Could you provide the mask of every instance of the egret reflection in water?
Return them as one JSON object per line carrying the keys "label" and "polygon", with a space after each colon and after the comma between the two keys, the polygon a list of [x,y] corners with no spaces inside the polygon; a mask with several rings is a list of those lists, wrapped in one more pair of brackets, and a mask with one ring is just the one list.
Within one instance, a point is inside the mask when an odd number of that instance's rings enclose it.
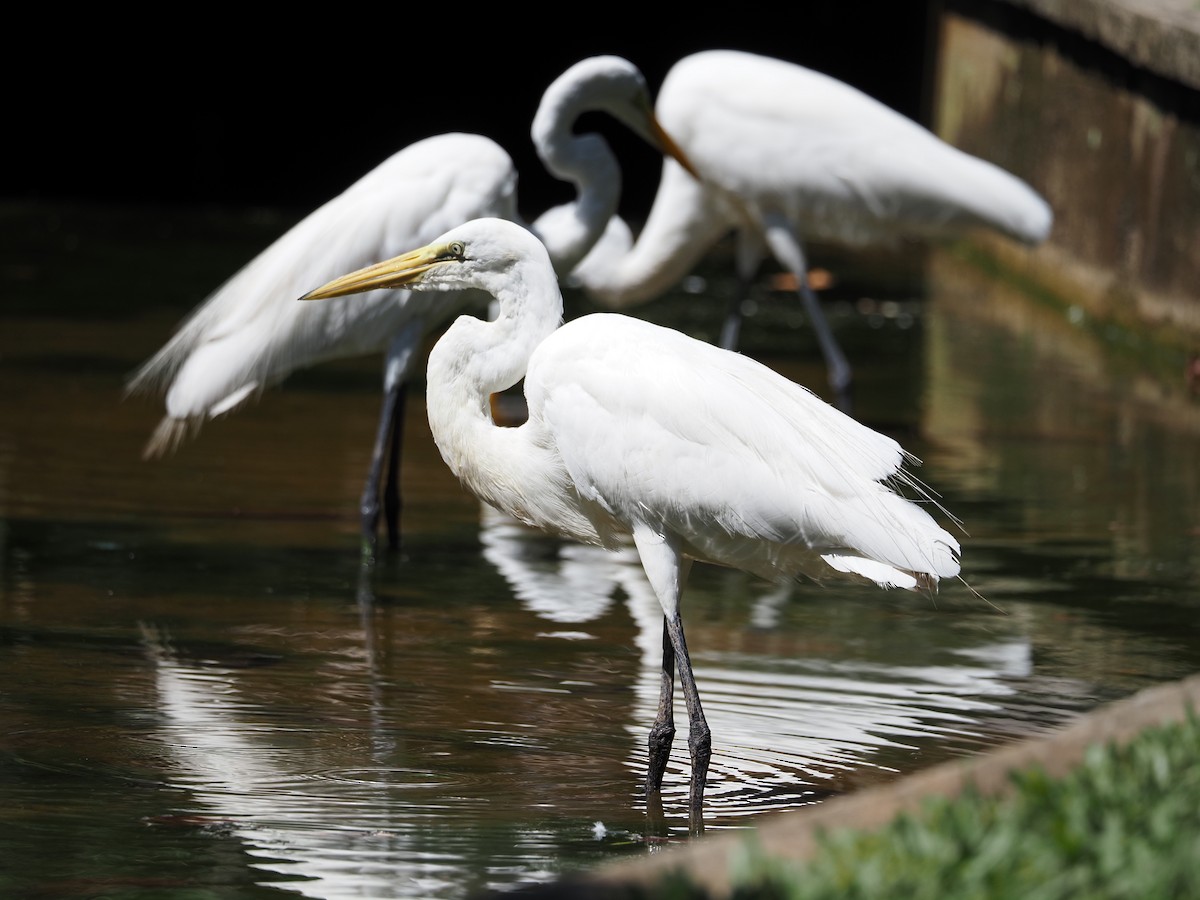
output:
{"label": "egret reflection in water", "polygon": [[[159,630],[146,625],[144,646],[153,665],[160,723],[152,738],[161,743],[168,762],[167,783],[179,792],[180,810],[165,812],[160,821],[203,825],[216,833],[237,838],[265,884],[322,900],[459,896],[469,882],[488,887],[487,872],[472,865],[479,836],[472,833],[469,792],[452,773],[405,767],[398,727],[368,715],[366,724],[314,722],[312,729],[298,729],[294,722],[277,720],[267,702],[253,701],[255,669],[238,669],[182,657]],[[527,881],[548,877],[554,842],[533,828],[503,839]],[[429,824],[455,817],[455,805],[466,807],[464,822],[451,829],[428,828]]]}
{"label": "egret reflection in water", "polygon": [[[171,646],[168,636],[147,626],[145,645],[154,664],[160,725],[156,735],[166,749],[172,767],[167,777],[171,784],[189,793],[190,816],[236,834],[256,867],[282,877],[287,887],[307,896],[322,898],[361,896],[371,882],[393,883],[404,875],[395,864],[397,845],[411,844],[387,814],[386,789],[363,784],[353,786],[317,776],[311,751],[283,730],[272,729],[267,713],[246,697],[242,671],[182,658]],[[361,854],[372,851],[372,845],[388,845],[390,859],[385,871],[373,877],[362,867]],[[350,802],[349,791],[378,793],[374,803]],[[436,865],[431,862],[411,877],[436,878]]]}
{"label": "egret reflection in water", "polygon": [[[149,739],[160,746],[170,806],[161,812],[236,838],[264,883],[314,898],[462,896],[465,884],[498,884],[546,879],[562,864],[562,824],[512,829],[489,820],[490,794],[469,781],[489,778],[458,767],[449,754],[408,745],[428,737],[414,726],[444,695],[414,698],[387,662],[399,652],[395,637],[374,628],[369,606],[315,665],[237,666],[209,661],[153,626],[144,626],[146,656],[152,668],[157,721]],[[980,641],[952,652],[953,663],[906,667],[867,657],[767,656],[716,644],[702,627],[696,649],[697,666],[711,689],[711,716],[722,728],[712,765],[710,824],[737,827],[754,814],[807,804],[837,790],[844,777],[887,778],[893,770],[882,757],[925,740],[989,741],[987,720],[1005,718],[1004,702],[1030,673],[1029,642],[1018,634]],[[547,624],[534,641],[568,641],[584,650],[592,636],[589,624],[622,613],[638,660],[628,705],[615,704],[614,735],[623,735],[626,749],[617,751],[629,782],[572,787],[568,769],[551,788],[567,814],[591,825],[600,789],[609,791],[634,827],[618,838],[636,846],[638,821],[653,830],[636,787],[645,758],[645,724],[655,715],[661,659],[661,609],[632,550],[615,553],[551,539],[487,507],[481,507],[481,553],[510,586],[513,602]],[[482,740],[469,713],[455,712],[445,725],[484,756],[507,757],[544,718],[523,722],[518,712],[496,710],[492,733]],[[802,590],[765,585],[746,596],[745,629],[762,634],[802,598]],[[686,776],[662,800],[673,831],[687,830]],[[558,674],[565,707],[587,703],[590,686]],[[573,746],[564,732],[543,737],[538,751],[565,762]],[[302,681],[305,712],[279,708],[289,678]],[[480,859],[479,843],[501,846],[494,858]],[[686,753],[671,764],[686,773]],[[504,687],[492,684],[495,700]]]}

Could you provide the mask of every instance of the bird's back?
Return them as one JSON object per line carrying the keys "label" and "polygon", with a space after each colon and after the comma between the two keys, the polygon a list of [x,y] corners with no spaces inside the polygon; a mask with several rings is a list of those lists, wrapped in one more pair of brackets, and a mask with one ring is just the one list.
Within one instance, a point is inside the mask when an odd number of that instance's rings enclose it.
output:
{"label": "bird's back", "polygon": [[993,164],[956,149],[916,123],[854,87],[829,76],[786,61],[738,51],[717,50],[686,56],[668,72],[655,107],[665,128],[682,145],[699,171],[707,178],[763,210],[786,213],[806,236],[854,242],[885,240],[901,235],[931,236],[979,225],[995,228],[1019,240],[1036,243],[1048,234],[1052,216],[1047,203],[1021,180]]}
{"label": "bird's back", "polygon": [[[341,194],[311,213],[241,269],[197,308],[167,344],[132,377],[129,392],[166,390],[169,421],[201,420],[227,411],[295,370],[326,360],[381,351],[398,328],[415,316],[431,314],[432,297],[414,301],[408,291],[391,291],[315,304],[297,303],[298,296],[335,276],[425,242],[457,224],[482,215],[516,217],[516,171],[508,154],[490,139],[470,134],[445,134],[420,141],[397,152]],[[179,439],[176,428],[167,441]]]}
{"label": "bird's back", "polygon": [[958,574],[958,543],[919,506],[889,488],[904,481],[905,453],[895,441],[862,425],[803,388],[753,360],[643,321],[614,314],[594,314],[565,324],[536,350],[525,380],[531,421],[552,440],[579,496],[629,526],[635,520],[666,528],[682,537],[693,556],[771,576],[805,574],[815,577],[834,572],[820,557],[829,554],[875,562],[897,584],[911,585],[903,573],[918,573],[934,580]]}

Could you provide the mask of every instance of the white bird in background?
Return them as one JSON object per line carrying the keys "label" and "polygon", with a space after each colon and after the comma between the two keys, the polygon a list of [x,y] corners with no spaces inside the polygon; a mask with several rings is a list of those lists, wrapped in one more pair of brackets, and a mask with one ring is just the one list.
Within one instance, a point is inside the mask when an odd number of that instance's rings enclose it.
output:
{"label": "white bird in background", "polygon": [[[906,486],[928,502],[928,493],[904,468],[911,458],[895,441],[858,423],[817,396],[750,358],[632,317],[607,312],[587,315],[562,325],[562,298],[549,255],[537,238],[513,222],[486,218],[457,227],[423,248],[336,279],[301,298],[315,300],[378,289],[482,290],[496,299],[497,316],[489,323],[465,314],[453,322],[429,353],[426,394],[431,433],[447,465],[480,500],[526,523],[568,539],[619,549],[630,535],[664,612],[664,657],[658,711],[649,739],[648,795],[659,791],[673,736],[673,669],[677,667],[688,712],[691,765],[689,815],[693,830],[703,830],[701,812],[711,741],[689,660],[680,613],[680,598],[694,559],[731,566],[774,579],[790,576],[861,576],[887,588],[928,589],[959,572],[959,544],[924,508],[895,490]],[[523,380],[529,418],[518,427],[499,427],[490,416],[489,397]]]}
{"label": "white bird in background", "polygon": [[[365,546],[373,549],[378,522],[383,461],[390,445],[384,502],[390,546],[399,545],[399,464],[405,383],[427,336],[473,300],[468,292],[438,304],[401,290],[363,300],[318,305],[293,302],[310,286],[428,240],[460,223],[487,215],[517,220],[517,174],[509,155],[489,138],[453,132],[419,141],[396,153],[341,194],[306,217],[237,273],[196,309],[165,346],[131,378],[126,393],[165,393],[167,412],[145,448],[146,459],[166,454],[207,420],[229,412],[298,369],[338,358],[385,352],[383,405],[360,507]],[[566,273],[584,257],[617,209],[621,190],[621,170],[606,141],[599,134],[573,134],[574,122],[587,111],[607,112],[666,154],[679,152],[656,122],[644,76],[627,60],[608,56],[588,58],[569,68],[546,89],[531,127],[532,140],[550,174],[576,185],[577,198],[543,213],[530,227],[544,240],[559,271]]]}
{"label": "white bird in background", "polygon": [[[572,277],[597,302],[614,310],[651,300],[677,284],[729,230],[737,230],[736,263],[744,292],[768,253],[794,277],[827,364],[831,387],[844,403],[852,378],[851,368],[830,329],[807,280],[804,243],[811,240],[854,245],[951,236],[973,227],[990,228],[1029,245],[1042,242],[1050,230],[1053,215],[1047,203],[1026,183],[993,164],[956,149],[910,119],[843,82],[789,62],[738,51],[714,50],[683,57],[667,74],[656,100],[657,119],[680,145],[698,174],[699,182],[666,159],[655,200],[635,244],[628,226],[615,224]],[[743,297],[737,297],[727,316],[720,343],[731,350],[737,344]]]}

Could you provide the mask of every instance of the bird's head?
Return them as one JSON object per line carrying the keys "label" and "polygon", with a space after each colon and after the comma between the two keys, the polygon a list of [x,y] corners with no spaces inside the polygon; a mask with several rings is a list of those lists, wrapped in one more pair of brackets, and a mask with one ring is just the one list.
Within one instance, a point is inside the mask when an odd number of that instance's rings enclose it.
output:
{"label": "bird's head", "polygon": [[498,279],[506,278],[515,265],[542,265],[553,275],[548,255],[540,241],[520,225],[501,219],[476,219],[449,231],[425,246],[338,277],[300,297],[301,301],[320,300],[380,289],[410,288],[416,290],[458,290],[478,288],[492,293]]}
{"label": "bird's head", "polygon": [[602,55],[585,58],[571,66],[550,85],[545,93],[533,126],[536,144],[539,129],[548,130],[557,110],[564,108],[573,110],[575,116],[587,111],[604,112],[614,117],[663,154],[676,160],[695,177],[699,176],[685,152],[660,124],[654,111],[653,102],[644,75],[635,65],[620,56]]}

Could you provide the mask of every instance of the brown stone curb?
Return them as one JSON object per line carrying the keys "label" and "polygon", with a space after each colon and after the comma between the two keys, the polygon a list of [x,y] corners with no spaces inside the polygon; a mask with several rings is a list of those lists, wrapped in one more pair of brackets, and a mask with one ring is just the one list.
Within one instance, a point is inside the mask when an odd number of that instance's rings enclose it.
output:
{"label": "brown stone curb", "polygon": [[[1088,746],[1105,743],[1124,744],[1147,728],[1183,720],[1190,710],[1200,710],[1200,674],[1178,682],[1157,686],[1084,715],[1071,724],[1049,735],[1016,743],[987,755],[946,763],[889,784],[874,787],[797,810],[765,818],[752,832],[757,844],[766,855],[802,862],[816,851],[818,831],[848,828],[869,829],[882,826],[901,812],[916,811],[927,797],[956,795],[971,784],[984,794],[999,794],[1010,788],[1012,771],[1037,767],[1054,777],[1067,774],[1082,761]],[[716,898],[729,893],[731,868],[745,850],[749,834],[741,830],[697,839],[687,844],[666,847],[645,858],[608,865],[559,884],[518,892],[520,896],[588,898],[594,900],[643,895],[642,891],[672,872],[682,872]]]}
{"label": "brown stone curb", "polygon": [[1192,0],[1007,0],[1014,5],[1026,7],[1042,17],[1059,25],[1079,32],[1087,38],[1114,51],[1135,65],[1194,89],[1200,89],[1200,6]]}

